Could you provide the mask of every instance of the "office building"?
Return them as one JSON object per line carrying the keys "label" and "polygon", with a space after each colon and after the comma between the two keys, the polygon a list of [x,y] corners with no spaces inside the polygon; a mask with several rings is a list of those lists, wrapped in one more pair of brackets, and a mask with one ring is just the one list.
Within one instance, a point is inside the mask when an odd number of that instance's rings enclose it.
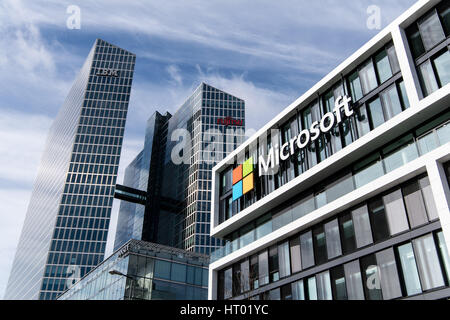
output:
{"label": "office building", "polygon": [[117,186],[116,197],[122,200],[119,213],[116,237],[114,246],[116,250],[130,239],[143,240],[208,255],[212,250],[223,246],[222,242],[209,236],[211,201],[211,168],[220,160],[243,142],[245,123],[245,105],[244,101],[202,82],[182,106],[172,115],[168,113],[162,115],[156,111],[148,121],[145,136],[144,148],[126,169],[123,186]]}
{"label": "office building", "polygon": [[126,243],[113,254],[92,270],[71,288],[63,293],[58,299],[63,300],[203,300],[207,299],[208,268],[209,258],[204,255],[156,244],[135,240],[131,240]]}
{"label": "office building", "polygon": [[445,299],[450,297],[450,210],[450,84],[450,1],[419,1],[300,97],[226,158],[213,168],[212,183],[211,236],[223,239],[226,243],[224,247],[212,253],[209,278],[209,299],[331,300]]}
{"label": "office building", "polygon": [[50,129],[37,177],[33,189],[26,216],[6,290],[5,299],[54,299],[72,283],[86,274],[92,268],[103,260],[119,161],[135,61],[135,55],[102,40],[97,39]]}

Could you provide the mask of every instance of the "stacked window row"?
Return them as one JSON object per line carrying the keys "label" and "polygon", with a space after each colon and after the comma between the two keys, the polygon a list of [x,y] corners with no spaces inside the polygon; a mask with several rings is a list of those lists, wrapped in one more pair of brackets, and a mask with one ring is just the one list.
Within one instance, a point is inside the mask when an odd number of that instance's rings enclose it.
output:
{"label": "stacked window row", "polygon": [[112,115],[112,113],[110,118],[98,117],[93,116],[83,117],[83,115],[80,119],[80,124],[86,125],[97,126],[118,127],[123,127],[125,126],[125,122],[126,120],[121,116],[122,119],[118,119],[118,115]]}
{"label": "stacked window row", "polygon": [[[428,178],[427,176],[421,176],[385,193],[359,205],[350,210],[293,237],[289,240],[274,246],[238,263],[231,268],[220,272],[219,287],[219,297],[226,299],[277,281],[291,275],[328,262],[374,244],[379,243],[408,231],[425,225],[438,219],[437,212]],[[264,234],[268,224],[263,224],[255,231]],[[234,274],[234,278],[227,277]],[[242,273],[246,276],[238,276]]]}
{"label": "stacked window row", "polygon": [[[113,184],[117,170],[117,166],[113,167],[106,167],[107,172],[105,172],[102,174],[94,175],[96,174],[83,174],[69,173],[66,180],[67,183],[88,184],[92,185],[93,184],[99,184],[103,185],[105,184],[109,185]],[[112,172],[111,175],[104,175],[110,173],[108,172]],[[109,168],[113,168],[114,169],[109,169]]]}
{"label": "stacked window row", "polygon": [[[251,241],[259,239],[259,237],[253,238],[257,229],[264,225],[264,230],[269,233],[357,189],[439,147],[444,145],[450,141],[450,111],[445,111],[444,113],[412,130],[412,133],[408,133],[377,151],[357,161],[352,165],[339,171],[336,175],[328,177],[325,181],[314,186],[300,196],[293,199],[293,204],[288,208],[284,208],[266,216],[257,221],[246,226],[227,237],[228,243],[225,247],[212,255],[212,260],[219,258],[242,247],[240,243],[246,245]],[[219,221],[225,221],[237,213],[235,203],[228,196],[225,201],[220,201],[219,214]],[[221,185],[227,187],[231,185],[231,176],[227,171],[222,176]]]}
{"label": "stacked window row", "polygon": [[100,39],[99,38],[96,47],[95,53],[107,54],[111,55],[112,54],[120,54],[125,56],[129,59],[134,59],[132,60],[134,63],[135,55],[132,54],[120,48],[114,46]]}
{"label": "stacked window row", "polygon": [[[238,200],[233,202],[233,214],[237,213],[272,192],[368,133],[408,108],[409,104],[393,44],[389,43],[377,53],[359,66],[341,81],[308,106],[297,112],[297,115],[279,127],[281,133],[275,137],[269,137],[266,142],[258,140],[258,148],[245,158],[252,156],[258,160],[259,155],[266,156],[272,146],[284,144],[297,135],[303,130],[311,128],[313,122],[320,121],[324,114],[333,111],[335,100],[341,96],[349,94],[352,98],[352,108],[355,114],[348,118],[344,118],[342,123],[326,134],[322,135],[316,140],[287,160],[281,163],[277,174],[262,176],[256,184],[255,190]],[[229,203],[229,185],[222,183],[220,202]],[[231,170],[222,173],[221,181],[230,180],[223,175],[230,175]]]}
{"label": "stacked window row", "polygon": [[118,85],[114,83],[115,84],[88,84],[87,87],[87,91],[98,91],[103,92],[120,93],[129,94],[131,90],[131,86],[126,85],[122,86]]}
{"label": "stacked window row", "polygon": [[278,300],[389,300],[412,296],[448,287],[449,283],[450,260],[442,231],[438,231],[383,250],[314,275],[263,293],[249,299]]}

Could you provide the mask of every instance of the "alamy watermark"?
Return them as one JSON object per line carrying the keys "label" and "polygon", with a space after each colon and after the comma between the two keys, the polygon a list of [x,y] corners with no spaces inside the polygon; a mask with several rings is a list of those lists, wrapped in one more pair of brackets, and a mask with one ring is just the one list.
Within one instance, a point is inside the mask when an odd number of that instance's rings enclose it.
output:
{"label": "alamy watermark", "polygon": [[381,9],[379,6],[375,5],[370,5],[367,9],[367,13],[368,17],[366,23],[367,28],[370,30],[380,30],[381,28]]}
{"label": "alamy watermark", "polygon": [[66,13],[70,15],[66,20],[66,24],[67,28],[72,30],[75,29],[81,29],[81,10],[79,6],[75,5],[69,5],[66,10]]}

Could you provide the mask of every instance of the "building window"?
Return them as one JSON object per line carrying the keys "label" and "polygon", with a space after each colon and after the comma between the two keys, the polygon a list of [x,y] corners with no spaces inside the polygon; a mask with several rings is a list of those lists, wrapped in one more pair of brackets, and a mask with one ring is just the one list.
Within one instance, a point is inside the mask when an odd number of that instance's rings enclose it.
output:
{"label": "building window", "polygon": [[366,63],[361,66],[359,70],[359,78],[360,78],[363,91],[364,94],[367,94],[378,86],[377,80],[373,64],[371,59],[369,59]]}
{"label": "building window", "polygon": [[291,267],[292,273],[296,273],[302,270],[301,261],[300,240],[300,236],[297,236],[290,240],[290,257]]}
{"label": "building window", "polygon": [[417,58],[426,52],[422,42],[420,35],[419,29],[418,29],[417,25],[413,25],[415,26],[412,26],[408,33],[409,43],[412,54],[414,58]]}
{"label": "building window", "polygon": [[281,300],[293,300],[291,284],[288,284],[281,287]]}
{"label": "building window", "polygon": [[356,128],[358,135],[359,138],[370,132],[370,127],[369,118],[367,110],[366,105],[363,105],[356,109],[355,112]]}
{"label": "building window", "polygon": [[405,86],[404,81],[399,81],[401,82],[398,82],[399,91],[401,96],[402,102],[403,105],[405,109],[408,109],[410,106],[409,100],[407,95]]}
{"label": "building window", "polygon": [[423,195],[426,208],[428,215],[429,220],[432,221],[437,220],[439,217],[434,199],[430,184],[429,178],[430,177],[426,176],[424,177],[419,179],[419,184]]}
{"label": "building window", "polygon": [[345,254],[347,254],[356,250],[355,233],[353,223],[352,216],[350,212],[344,214],[339,217],[339,221],[341,240],[343,252]]}
{"label": "building window", "polygon": [[333,296],[335,300],[346,300],[348,299],[347,295],[347,291],[345,278],[344,269],[342,265],[341,265],[330,270],[331,284]]}
{"label": "building window", "polygon": [[412,228],[414,228],[428,223],[428,219],[427,215],[424,201],[422,193],[419,184],[420,183],[416,180],[409,183],[405,186],[402,189],[410,223]]}
{"label": "building window", "polygon": [[290,266],[291,265],[290,260],[290,256],[289,254],[290,250],[289,245],[289,241],[285,241],[287,242],[284,242],[278,246],[279,269],[280,274],[280,278],[288,277],[291,273]]}
{"label": "building window", "polygon": [[384,50],[375,56],[375,62],[377,69],[380,82],[381,83],[383,83],[391,77],[392,77],[392,71],[390,65],[388,56],[386,51]]}
{"label": "building window", "polygon": [[186,282],[186,279],[187,267],[185,264],[171,263],[172,270],[171,271],[171,280],[181,282]]}
{"label": "building window", "polygon": [[345,264],[344,267],[345,279],[347,291],[347,295],[349,300],[364,300],[364,291],[362,281],[360,268],[359,261],[355,259],[355,261]]}
{"label": "building window", "polygon": [[161,260],[155,260],[155,264],[154,269],[155,267],[154,276],[156,278],[170,280],[170,271],[171,269],[170,262]]}
{"label": "building window", "polygon": [[447,1],[442,1],[437,7],[420,19],[407,30],[407,34],[411,51],[415,59],[418,73],[421,84],[423,95],[427,96],[446,84],[450,82],[449,66],[450,68],[450,54],[445,40],[449,35],[448,29],[450,6]]}
{"label": "building window", "polygon": [[326,242],[328,259],[331,259],[339,256],[342,255],[341,244],[340,240],[339,227],[338,221],[339,220],[335,219],[324,225],[326,238]]}
{"label": "building window", "polygon": [[386,300],[394,299],[402,296],[401,288],[396,265],[394,252],[392,248],[390,248],[377,253],[376,254],[376,259],[378,264],[379,270],[379,274],[383,297]]}
{"label": "building window", "polygon": [[440,5],[438,10],[445,32],[445,33],[448,37],[450,34],[450,6],[447,1],[443,1]]}
{"label": "building window", "polygon": [[250,289],[253,290],[259,288],[259,265],[258,267],[259,256],[257,255],[255,255],[250,258],[250,276],[249,274],[250,282]]}
{"label": "building window", "polygon": [[229,268],[224,271],[224,299],[228,299],[232,297],[233,289],[233,275],[232,268]]}
{"label": "building window", "polygon": [[374,129],[383,124],[384,124],[385,120],[382,106],[381,101],[378,97],[376,99],[368,103],[368,108],[370,113],[371,125],[373,129]]}
{"label": "building window", "polygon": [[261,286],[265,285],[269,283],[269,272],[268,257],[268,253],[269,252],[265,251],[258,255],[258,268],[259,282],[259,286]]}
{"label": "building window", "polygon": [[325,271],[316,275],[317,287],[317,296],[318,300],[332,300],[332,292],[330,279],[330,275],[329,271]]}
{"label": "building window", "polygon": [[378,269],[375,256],[374,254],[363,257],[360,261],[361,265],[362,276],[364,287],[365,295],[367,300],[382,300],[382,295],[379,280]]}
{"label": "building window", "polygon": [[300,235],[301,256],[302,264],[303,269],[306,269],[315,265],[314,257],[314,253],[312,236],[312,232],[310,231]]}
{"label": "building window", "polygon": [[407,296],[418,294],[422,292],[420,281],[414,254],[413,249],[411,243],[407,243],[397,248],[398,253],[402,271],[403,279],[404,284],[406,289]]}
{"label": "building window", "polygon": [[373,242],[372,232],[371,230],[369,214],[367,205],[364,205],[355,209],[351,212],[354,225],[357,248],[361,248],[367,246]]}
{"label": "building window", "polygon": [[275,282],[279,280],[280,278],[279,267],[278,252],[278,248],[276,245],[269,248],[269,265],[270,283]]}
{"label": "building window", "polygon": [[293,282],[291,286],[292,292],[292,300],[305,300],[305,296],[304,285],[303,280],[298,280],[300,281]]}
{"label": "building window", "polygon": [[307,284],[308,300],[318,300],[317,292],[316,277],[314,276],[311,277],[307,279]]}
{"label": "building window", "polygon": [[363,94],[358,72],[357,71],[355,72],[349,76],[348,80],[350,88],[351,97],[353,102],[356,102],[363,97]]}
{"label": "building window", "polygon": [[433,63],[436,70],[437,79],[439,82],[439,86],[442,87],[449,83],[450,83],[450,52],[447,50],[441,54],[433,60]]}
{"label": "building window", "polygon": [[433,68],[431,62],[428,60],[422,64],[418,67],[419,75],[420,80],[423,91],[424,96],[427,96],[435,91],[439,89],[439,87],[435,77],[434,74]]}
{"label": "building window", "polygon": [[240,267],[240,292],[242,293],[246,292],[250,290],[250,267],[249,260],[244,260],[246,261],[241,262]]}
{"label": "building window", "polygon": [[390,66],[393,74],[400,72],[400,68],[394,45],[392,43],[386,50],[389,57]]}
{"label": "building window", "polygon": [[385,112],[385,119],[386,121],[401,113],[403,111],[402,107],[398,93],[396,84],[394,84],[385,90],[380,94],[381,100],[383,104]]}
{"label": "building window", "polygon": [[223,195],[231,190],[232,186],[232,167],[231,167],[221,174],[221,195]]}
{"label": "building window", "polygon": [[432,235],[426,235],[426,236],[413,240],[414,251],[417,261],[422,287],[424,291],[439,287],[444,286],[444,279],[442,274],[440,265],[434,242]]}
{"label": "building window", "polygon": [[384,207],[382,200],[383,199],[375,199],[368,203],[368,207],[369,211],[369,215],[372,228],[374,241],[377,242],[387,239],[389,236],[389,229]]}
{"label": "building window", "polygon": [[419,29],[422,41],[424,46],[427,51],[431,49],[436,45],[441,42],[445,39],[445,35],[443,30],[438,16],[434,9],[430,14],[422,19],[419,23]]}
{"label": "building window", "polygon": [[242,287],[241,280],[242,275],[241,272],[241,265],[239,264],[235,264],[232,269],[233,269],[233,279],[232,292],[232,296],[236,296],[240,294],[241,292],[241,285]]}
{"label": "building window", "polygon": [[324,229],[323,225],[318,225],[320,226],[316,226],[313,230],[313,242],[314,246],[315,260],[317,264],[321,264],[327,261],[327,254],[326,241]]}
{"label": "building window", "polygon": [[449,284],[450,278],[450,258],[448,249],[445,242],[444,236],[442,231],[441,231],[437,233],[438,245],[439,249],[442,259],[444,268],[446,272],[447,282],[447,284]]}
{"label": "building window", "polygon": [[406,216],[406,212],[403,201],[402,193],[400,189],[398,189],[382,197],[386,215],[389,223],[390,235],[395,235],[409,229],[408,221]]}

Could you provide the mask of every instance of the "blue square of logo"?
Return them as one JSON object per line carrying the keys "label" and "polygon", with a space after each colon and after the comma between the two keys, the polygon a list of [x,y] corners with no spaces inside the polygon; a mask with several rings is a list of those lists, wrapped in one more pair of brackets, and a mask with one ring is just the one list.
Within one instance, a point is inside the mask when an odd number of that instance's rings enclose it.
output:
{"label": "blue square of logo", "polygon": [[237,200],[238,199],[242,196],[243,190],[243,184],[242,180],[241,180],[233,186],[233,191],[232,193],[233,197],[233,201]]}

